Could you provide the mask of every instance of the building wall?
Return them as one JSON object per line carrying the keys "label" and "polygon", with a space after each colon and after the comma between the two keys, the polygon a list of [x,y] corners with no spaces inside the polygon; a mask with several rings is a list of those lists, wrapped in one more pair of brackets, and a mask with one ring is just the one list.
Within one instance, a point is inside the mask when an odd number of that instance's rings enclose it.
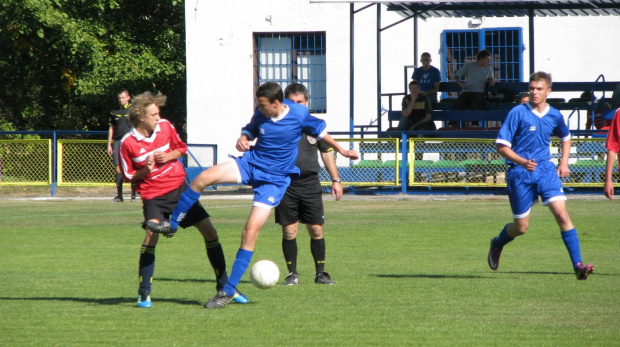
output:
{"label": "building wall", "polygon": [[[328,113],[319,116],[327,120],[329,131],[350,131],[349,93],[349,3],[311,3],[307,0],[244,0],[231,3],[219,1],[199,1],[186,3],[188,98],[187,131],[189,144],[218,144],[218,162],[225,160],[228,154],[239,155],[234,148],[241,129],[249,120],[254,108],[253,83],[253,57],[252,36],[253,32],[288,32],[325,31],[327,43],[327,93]],[[608,81],[620,81],[620,69],[617,62],[620,55],[620,40],[616,37],[620,29],[620,19],[616,17],[572,17],[544,18],[536,17],[535,22],[535,69],[551,72],[555,81],[593,81],[602,73]],[[376,44],[377,10],[375,5],[355,14],[355,51],[354,116],[356,125],[368,124],[376,120],[379,108],[377,98]],[[381,89],[383,93],[404,92],[404,66],[418,64],[419,57],[413,57],[413,19],[381,31]],[[470,29],[470,18],[431,18],[426,21],[418,20],[418,53],[427,51],[432,54],[434,66],[440,67],[441,56],[440,37],[442,31],[448,29]],[[524,76],[529,76],[528,18],[485,18],[480,28],[507,27],[522,27],[525,46],[523,53]],[[399,15],[389,12],[382,5],[380,27],[384,28],[402,19]],[[400,98],[396,98],[395,109],[400,109]],[[579,95],[552,95],[556,97],[575,97]],[[387,108],[387,99],[381,99],[382,106]],[[367,4],[356,4],[354,8],[359,9]]]}

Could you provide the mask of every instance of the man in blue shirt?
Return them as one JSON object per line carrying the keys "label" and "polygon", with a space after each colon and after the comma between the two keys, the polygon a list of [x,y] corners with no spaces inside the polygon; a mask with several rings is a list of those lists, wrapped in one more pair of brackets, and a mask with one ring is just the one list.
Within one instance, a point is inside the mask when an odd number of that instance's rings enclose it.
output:
{"label": "man in blue shirt", "polygon": [[415,69],[411,77],[414,80],[418,81],[421,89],[421,95],[428,97],[431,105],[435,105],[438,101],[437,93],[440,85],[441,77],[439,69],[431,65],[432,60],[430,53],[424,52],[421,56],[421,60],[422,66]]}
{"label": "man in blue shirt", "polygon": [[[576,230],[568,214],[565,203],[566,199],[560,179],[566,177],[570,174],[568,163],[571,146],[570,133],[561,113],[547,104],[546,100],[551,91],[551,75],[544,72],[536,72],[530,76],[529,88],[531,101],[512,108],[499,132],[496,142],[497,150],[505,159],[510,168],[507,174],[507,187],[514,220],[513,223],[506,224],[498,236],[492,239],[488,256],[488,262],[491,270],[497,270],[501,253],[504,246],[518,236],[525,234],[529,225],[529,216],[532,204],[538,201],[538,195],[542,198],[543,206],[548,206],[560,228],[562,238],[568,251],[578,280],[584,280],[595,270],[592,264],[583,265],[581,257],[580,246]],[[558,167],[550,161],[550,138],[553,134],[562,140],[561,151],[562,155]]]}
{"label": "man in blue shirt", "polygon": [[[176,230],[187,212],[196,202],[206,187],[223,183],[233,183],[251,185],[254,192],[253,205],[242,234],[241,246],[237,253],[228,281],[222,290],[205,304],[205,308],[223,308],[233,299],[237,286],[250,263],[260,230],[269,217],[271,210],[279,204],[293,176],[298,176],[300,172],[295,165],[298,153],[298,143],[303,132],[323,141],[347,158],[358,159],[356,150],[344,150],[325,130],[325,121],[310,115],[307,107],[285,99],[283,92],[278,83],[268,82],[260,86],[256,92],[258,107],[251,120],[242,130],[241,136],[237,140],[236,149],[245,155],[214,166],[200,173],[183,194],[175,210],[171,216],[169,226],[165,222],[148,225],[151,230],[164,233],[171,229]],[[253,139],[257,139],[256,144],[251,146]]]}

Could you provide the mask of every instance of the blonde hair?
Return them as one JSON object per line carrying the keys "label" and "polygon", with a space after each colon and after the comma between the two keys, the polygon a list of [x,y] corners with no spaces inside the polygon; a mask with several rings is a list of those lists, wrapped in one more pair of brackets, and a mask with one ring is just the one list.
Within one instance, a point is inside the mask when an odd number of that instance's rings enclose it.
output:
{"label": "blonde hair", "polygon": [[155,95],[148,91],[138,95],[134,97],[133,102],[129,110],[129,120],[132,126],[136,127],[140,122],[140,118],[146,113],[145,109],[149,106],[155,104],[161,107],[165,106],[167,98],[168,97],[159,92]]}

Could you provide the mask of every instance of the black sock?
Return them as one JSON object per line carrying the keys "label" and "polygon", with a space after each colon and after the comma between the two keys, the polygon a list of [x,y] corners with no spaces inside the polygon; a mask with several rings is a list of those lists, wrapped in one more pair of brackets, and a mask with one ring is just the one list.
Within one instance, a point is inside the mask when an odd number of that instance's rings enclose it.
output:
{"label": "black sock", "polygon": [[216,239],[212,241],[205,241],[207,256],[212,267],[213,267],[216,278],[217,284],[217,288],[220,289],[225,285],[228,279],[226,268],[226,263],[223,250],[221,244],[219,243],[219,239]]}
{"label": "black sock", "polygon": [[134,197],[136,196],[136,189],[137,191],[136,183],[131,183],[131,196]]}
{"label": "black sock", "polygon": [[144,294],[142,293],[150,294],[151,290],[151,284],[153,280],[154,269],[155,263],[155,246],[142,245],[140,254],[139,265],[139,281],[140,283],[139,294]]}
{"label": "black sock", "polygon": [[297,246],[296,239],[288,240],[282,238],[282,248],[287,267],[289,273],[297,273],[296,266],[298,249]]}
{"label": "black sock", "polygon": [[115,181],[117,189],[117,197],[120,199],[122,199],[122,191],[123,177],[121,173],[117,173],[115,177]]}
{"label": "black sock", "polygon": [[324,238],[316,240],[312,239],[311,242],[311,252],[315,262],[316,274],[320,274],[324,272],[325,260],[326,249],[325,242]]}

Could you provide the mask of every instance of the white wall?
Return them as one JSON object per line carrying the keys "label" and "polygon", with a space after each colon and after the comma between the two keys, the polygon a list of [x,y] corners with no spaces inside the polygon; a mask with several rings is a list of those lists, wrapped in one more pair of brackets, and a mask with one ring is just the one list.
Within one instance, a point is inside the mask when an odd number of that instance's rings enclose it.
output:
{"label": "white wall", "polygon": [[[232,2],[195,0],[186,2],[187,42],[188,106],[187,124],[188,144],[218,144],[218,162],[223,161],[228,154],[238,154],[234,148],[241,127],[248,122],[253,111],[253,65],[252,32],[286,32],[325,31],[327,44],[327,91],[328,113],[320,116],[328,121],[328,131],[349,131],[349,3],[311,3],[307,0],[247,0]],[[620,17],[536,17],[535,22],[535,69],[551,72],[555,81],[593,81],[600,74],[604,74],[607,81],[620,81],[620,41],[617,34],[620,30]],[[376,118],[377,106],[376,35],[376,7],[371,7],[355,14],[355,63],[354,108],[356,124],[367,124]],[[404,66],[418,63],[419,57],[413,58],[413,19],[382,31],[382,93],[403,92],[405,82],[403,78]],[[431,18],[426,21],[418,20],[419,53],[427,51],[432,54],[434,66],[440,67],[440,33],[448,29],[468,29],[469,18]],[[485,18],[481,28],[505,27],[523,27],[524,54],[524,77],[529,76],[528,18]],[[381,27],[385,27],[403,18],[382,6]],[[400,99],[395,99],[395,109],[400,109]],[[552,95],[556,97],[575,97],[579,95]],[[357,10],[366,4],[357,4]]]}

